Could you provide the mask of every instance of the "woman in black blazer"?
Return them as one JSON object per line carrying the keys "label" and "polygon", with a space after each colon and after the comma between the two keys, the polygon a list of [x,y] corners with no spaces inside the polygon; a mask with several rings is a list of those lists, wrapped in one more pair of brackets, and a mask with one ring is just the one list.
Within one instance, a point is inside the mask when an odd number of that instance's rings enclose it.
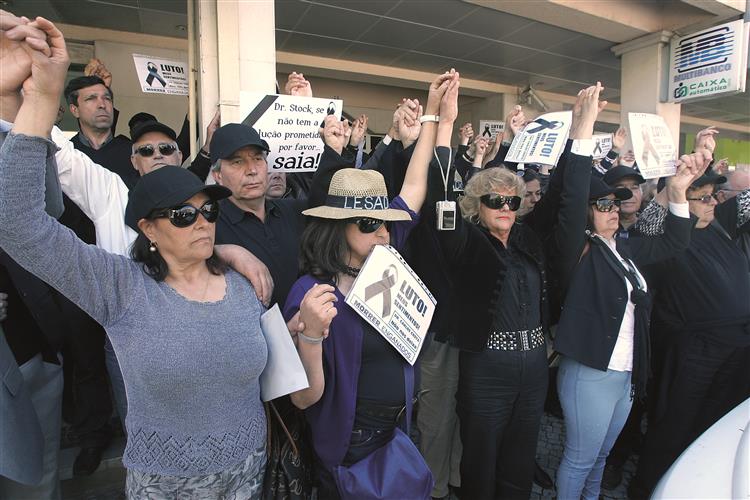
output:
{"label": "woman in black blazer", "polygon": [[[564,178],[558,220],[558,228],[555,232],[553,265],[563,296],[563,304],[554,347],[562,356],[558,378],[558,391],[565,418],[566,440],[562,461],[557,474],[557,492],[560,499],[597,499],[606,458],[628,416],[634,395],[642,397],[648,376],[650,299],[646,282],[636,267],[666,259],[688,247],[692,227],[685,192],[697,171],[698,155],[701,167],[706,167],[702,154],[682,157],[676,175],[668,179],[670,213],[665,222],[665,233],[659,237],[615,240],[620,202],[633,196],[629,190],[609,188],[601,179],[591,177],[591,169],[568,169]],[[580,92],[574,112],[593,117],[602,106],[598,102],[601,85]],[[590,136],[587,132],[571,131],[571,135]]]}

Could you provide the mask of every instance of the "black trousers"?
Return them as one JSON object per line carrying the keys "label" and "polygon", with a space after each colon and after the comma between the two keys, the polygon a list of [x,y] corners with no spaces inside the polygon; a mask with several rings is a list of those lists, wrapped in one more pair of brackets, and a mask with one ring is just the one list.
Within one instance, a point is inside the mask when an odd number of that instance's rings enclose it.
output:
{"label": "black trousers", "polygon": [[722,342],[716,335],[693,334],[675,342],[666,355],[666,368],[663,374],[655,413],[649,417],[649,425],[642,449],[636,475],[633,480],[634,491],[646,494],[652,490],[677,457],[700,435],[730,410],[750,396],[750,377],[747,372],[750,365],[750,346],[742,347]]}
{"label": "black trousers", "polygon": [[459,358],[459,382],[457,394],[457,407],[463,451],[460,468],[461,474],[461,497],[470,500],[501,499],[528,499],[532,489],[538,433],[548,386],[548,367],[545,345],[530,351],[516,351],[486,350],[480,353],[461,352]]}

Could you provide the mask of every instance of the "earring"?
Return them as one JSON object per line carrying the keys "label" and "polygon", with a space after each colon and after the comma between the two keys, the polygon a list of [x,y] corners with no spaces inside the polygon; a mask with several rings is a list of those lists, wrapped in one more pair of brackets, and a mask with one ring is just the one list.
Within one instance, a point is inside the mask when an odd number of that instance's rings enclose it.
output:
{"label": "earring", "polygon": [[151,241],[149,248],[150,252],[156,252],[158,247],[157,248],[157,244],[155,241]]}

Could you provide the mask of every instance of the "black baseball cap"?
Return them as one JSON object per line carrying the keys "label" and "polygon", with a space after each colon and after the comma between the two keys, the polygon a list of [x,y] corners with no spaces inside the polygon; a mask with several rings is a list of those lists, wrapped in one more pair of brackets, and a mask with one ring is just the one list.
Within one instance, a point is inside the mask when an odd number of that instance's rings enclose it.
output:
{"label": "black baseball cap", "polygon": [[132,116],[128,122],[128,128],[131,130],[139,123],[147,121],[158,121],[156,117],[149,113],[143,112],[139,112]]}
{"label": "black baseball cap", "polygon": [[645,183],[645,180],[639,172],[633,168],[623,165],[619,165],[608,170],[603,177],[605,183],[611,186],[626,177],[634,177],[638,183],[641,184]]}
{"label": "black baseball cap", "polygon": [[210,159],[212,164],[221,159],[225,159],[231,156],[238,150],[246,146],[256,146],[267,152],[271,151],[270,150],[268,143],[262,139],[255,129],[244,124],[230,123],[219,128],[213,135],[210,145]]}
{"label": "black baseball cap", "polygon": [[691,184],[691,188],[697,189],[709,184],[723,184],[727,182],[727,178],[712,171],[707,171],[697,179]]}
{"label": "black baseball cap", "polygon": [[616,199],[623,200],[629,200],[633,195],[631,190],[626,188],[614,188],[607,185],[601,178],[591,176],[590,182],[589,199],[592,200],[600,199],[614,193]]}
{"label": "black baseball cap", "polygon": [[138,231],[137,224],[139,220],[147,217],[153,210],[173,207],[202,192],[214,200],[224,199],[230,196],[231,192],[228,188],[217,185],[206,185],[195,175],[191,172],[178,166],[164,166],[141,177],[129,194],[129,198],[125,212],[125,223],[134,230]]}
{"label": "black baseball cap", "polygon": [[160,132],[168,136],[171,140],[175,141],[177,136],[174,130],[166,125],[154,120],[148,120],[150,121],[138,122],[131,130],[131,139],[134,143],[143,135],[150,132]]}

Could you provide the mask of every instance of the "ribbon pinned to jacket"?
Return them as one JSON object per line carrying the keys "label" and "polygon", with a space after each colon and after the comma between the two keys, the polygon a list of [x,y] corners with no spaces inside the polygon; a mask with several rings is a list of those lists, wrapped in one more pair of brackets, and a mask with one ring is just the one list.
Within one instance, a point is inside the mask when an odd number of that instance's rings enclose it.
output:
{"label": "ribbon pinned to jacket", "polygon": [[395,266],[391,265],[383,272],[382,279],[367,286],[364,292],[366,301],[381,294],[383,295],[383,308],[382,317],[386,317],[390,315],[391,305],[392,301],[391,294],[391,289],[396,285],[397,279],[397,271]]}

